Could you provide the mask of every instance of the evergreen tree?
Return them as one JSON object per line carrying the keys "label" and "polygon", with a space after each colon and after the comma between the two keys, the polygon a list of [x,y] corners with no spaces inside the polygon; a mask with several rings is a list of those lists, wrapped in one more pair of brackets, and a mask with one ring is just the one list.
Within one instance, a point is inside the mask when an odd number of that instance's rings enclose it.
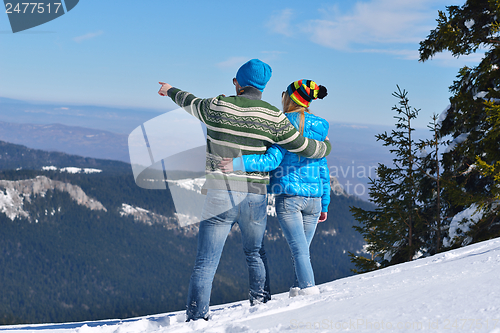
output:
{"label": "evergreen tree", "polygon": [[498,158],[493,158],[491,164],[485,161],[486,156],[497,153],[499,148],[498,143],[500,135],[500,105],[488,100],[485,104],[485,110],[488,116],[487,121],[490,123],[491,127],[482,140],[486,150],[481,157],[476,156],[479,171],[484,177],[488,177],[493,180],[493,185],[491,188],[491,195],[480,202],[480,208],[489,213],[484,220],[473,226],[472,231],[478,239],[486,239],[490,238],[494,235],[500,235],[500,222],[497,217],[500,212],[500,207],[498,204],[500,201],[500,162]]}
{"label": "evergreen tree", "polygon": [[[487,115],[488,115],[487,121],[491,124],[491,128],[489,132],[485,134],[483,141],[486,148],[492,148],[491,154],[498,150],[498,140],[500,136],[500,104],[497,104],[491,101],[486,101],[485,103]],[[494,179],[495,185],[492,189],[493,196],[489,200],[485,202],[487,204],[500,199],[500,161],[496,160],[491,165],[486,162],[478,155],[476,159],[478,163],[480,171],[483,175],[492,177]]]}
{"label": "evergreen tree", "polygon": [[494,112],[500,100],[500,72],[497,67],[500,60],[500,26],[497,20],[500,16],[500,0],[469,0],[462,6],[447,6],[445,12],[439,11],[438,25],[420,45],[420,61],[426,61],[439,52],[447,50],[457,57],[475,52],[480,49],[486,50],[483,60],[475,67],[463,67],[450,89],[452,96],[450,100],[451,105],[441,125],[439,133],[441,137],[451,136],[453,138],[443,157],[443,187],[442,198],[450,204],[446,207],[447,223],[457,223],[452,218],[465,209],[478,207],[480,220],[465,219],[459,227],[463,230],[447,243],[451,246],[458,246],[499,236],[498,213],[495,202],[498,191],[495,182],[495,170],[498,175],[499,148],[500,144],[498,133],[498,114]]}
{"label": "evergreen tree", "polygon": [[399,99],[399,104],[393,107],[396,112],[396,129],[389,134],[385,133],[377,135],[377,141],[383,141],[383,145],[391,147],[390,152],[395,154],[393,168],[380,163],[377,172],[378,179],[370,179],[370,188],[369,192],[370,200],[377,206],[375,210],[369,211],[358,208],[350,208],[354,216],[362,225],[353,227],[362,234],[367,243],[366,250],[373,255],[371,259],[350,253],[351,260],[358,268],[355,272],[359,273],[395,264],[412,260],[422,248],[424,244],[421,238],[424,226],[420,213],[421,209],[417,200],[421,178],[417,161],[418,147],[412,136],[414,130],[411,126],[411,122],[418,114],[419,110],[410,107],[407,92],[399,88],[393,95]]}
{"label": "evergreen tree", "polygon": [[[443,211],[447,204],[441,200],[441,163],[439,151],[439,147],[443,144],[439,136],[440,124],[438,115],[434,114],[431,122],[428,126],[432,134],[432,138],[420,141],[419,146],[422,152],[420,160],[420,171],[422,174],[419,190],[419,201],[421,204],[421,212],[425,225],[425,233],[422,237],[426,243],[426,252],[431,255],[441,251],[443,235],[447,228],[443,220]],[[430,152],[426,151],[430,148]]]}

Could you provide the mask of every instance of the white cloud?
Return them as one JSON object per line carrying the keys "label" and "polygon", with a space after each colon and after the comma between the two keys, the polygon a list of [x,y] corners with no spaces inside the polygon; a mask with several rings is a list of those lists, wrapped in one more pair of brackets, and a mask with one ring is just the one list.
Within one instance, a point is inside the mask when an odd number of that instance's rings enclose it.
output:
{"label": "white cloud", "polygon": [[262,56],[260,59],[265,62],[269,62],[274,61],[278,59],[278,60],[280,59],[282,54],[286,54],[288,52],[278,51],[261,51]]}
{"label": "white cloud", "polygon": [[103,30],[102,32],[101,30],[96,32],[90,33],[88,33],[84,35],[73,38],[74,41],[79,43],[85,40],[91,39],[103,34]]}
{"label": "white cloud", "polygon": [[[348,9],[342,9],[337,5],[319,10],[320,15],[316,18],[291,21],[295,17],[293,9],[285,9],[278,15],[273,16],[269,24],[274,32],[287,36],[308,36],[312,42],[330,48],[343,51],[372,52],[393,54],[406,59],[418,59],[418,43],[425,38],[436,25],[437,9],[444,10],[449,1],[439,0],[414,0],[410,1],[392,0],[371,0],[354,2]],[[415,51],[407,51],[408,47],[413,48],[407,44],[414,44]]]}
{"label": "white cloud", "polygon": [[216,66],[220,68],[237,68],[249,60],[251,59],[247,57],[230,57],[230,58],[222,62],[217,63]]}
{"label": "white cloud", "polygon": [[318,44],[337,49],[350,49],[356,44],[364,45],[417,43],[428,35],[432,27],[428,22],[437,17],[437,13],[426,5],[426,1],[375,0],[368,2],[356,2],[350,13],[342,13],[335,7],[324,12],[326,19],[318,19],[309,21],[306,28],[306,32],[311,33],[311,39]]}
{"label": "white cloud", "polygon": [[464,55],[457,58],[452,55],[450,51],[446,51],[438,53],[428,61],[438,62],[441,66],[450,67],[462,67],[467,65],[470,66],[475,66],[481,62],[485,54],[485,50],[478,50],[477,52],[469,55]]}
{"label": "white cloud", "polygon": [[412,50],[410,49],[364,49],[359,52],[367,53],[371,53],[388,54],[396,56],[396,58],[400,59],[411,60],[418,60],[419,58],[419,53],[417,49]]}
{"label": "white cloud", "polygon": [[294,27],[292,27],[291,21],[293,17],[293,9],[285,9],[280,12],[272,16],[270,20],[267,25],[273,32],[284,35],[288,37],[292,36],[292,34]]}

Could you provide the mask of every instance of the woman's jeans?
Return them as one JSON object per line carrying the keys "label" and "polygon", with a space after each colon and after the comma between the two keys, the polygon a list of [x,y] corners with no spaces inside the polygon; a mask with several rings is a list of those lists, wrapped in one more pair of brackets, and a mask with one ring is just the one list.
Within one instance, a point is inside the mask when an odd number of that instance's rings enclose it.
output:
{"label": "woman's jeans", "polygon": [[267,220],[267,196],[263,194],[258,194],[219,190],[208,190],[204,205],[199,231],[197,255],[189,287],[187,305],[187,320],[206,318],[208,315],[212,283],[226,239],[234,223],[238,223],[241,233],[243,246],[249,273],[249,284],[250,290],[249,295],[251,304],[265,302],[270,298],[268,292],[265,288],[266,282],[266,269],[267,261],[261,248]]}
{"label": "woman's jeans", "polygon": [[316,198],[299,196],[277,195],[275,198],[275,205],[278,219],[282,230],[290,248],[292,256],[292,261],[295,269],[296,279],[294,287],[305,288],[310,287],[315,285],[314,275],[310,259],[309,247],[315,232],[317,224],[321,211],[321,198]]}

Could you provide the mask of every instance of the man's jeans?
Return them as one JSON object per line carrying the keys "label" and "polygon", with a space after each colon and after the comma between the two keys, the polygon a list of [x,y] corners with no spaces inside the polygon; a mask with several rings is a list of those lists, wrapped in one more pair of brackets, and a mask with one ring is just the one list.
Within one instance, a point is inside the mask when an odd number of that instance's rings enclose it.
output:
{"label": "man's jeans", "polygon": [[295,268],[296,278],[294,287],[305,288],[310,287],[315,285],[314,275],[310,259],[309,247],[315,232],[317,224],[321,211],[321,198],[316,198],[299,196],[277,195],[275,198],[275,204],[277,215],[281,228],[288,243],[291,251],[293,264]]}
{"label": "man's jeans", "polygon": [[269,295],[265,292],[266,270],[263,259],[260,252],[267,221],[267,196],[262,194],[217,190],[208,190],[204,206],[199,230],[197,256],[190,281],[187,304],[187,320],[206,318],[208,315],[212,283],[226,239],[234,223],[238,223],[242,237],[243,249],[245,254],[249,272],[249,280],[250,290],[249,295],[251,304],[267,301]]}

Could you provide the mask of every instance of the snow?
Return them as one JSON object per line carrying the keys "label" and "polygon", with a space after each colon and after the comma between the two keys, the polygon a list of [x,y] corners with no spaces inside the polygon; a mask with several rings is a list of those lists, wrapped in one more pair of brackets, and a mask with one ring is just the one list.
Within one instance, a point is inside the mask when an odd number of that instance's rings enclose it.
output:
{"label": "snow", "polygon": [[476,169],[476,164],[471,164],[466,171],[462,173],[462,175],[466,175],[470,173],[474,170]]}
{"label": "snow", "polygon": [[429,154],[429,153],[425,148],[421,148],[419,151],[420,155],[419,156],[420,158],[424,158],[428,156]]}
{"label": "snow", "polygon": [[483,99],[488,93],[487,91],[483,91],[479,92],[475,95],[473,97],[474,101],[475,100],[479,98]]}
{"label": "snow", "polygon": [[180,227],[184,227],[186,226],[193,225],[200,222],[200,218],[198,216],[194,216],[189,214],[175,213],[175,217],[176,216]]}
{"label": "snow", "polygon": [[[9,218],[13,221],[18,217],[23,217],[31,220],[30,214],[23,209],[25,200],[31,203],[31,196],[36,196],[45,197],[48,190],[58,190],[62,192],[67,192],[70,196],[77,204],[86,206],[92,210],[107,210],[100,202],[88,197],[82,189],[78,186],[67,183],[52,180],[44,176],[37,176],[36,178],[16,181],[0,180],[0,213],[4,213]],[[45,213],[48,214],[46,209]]]}
{"label": "snow", "polygon": [[167,180],[169,188],[175,207],[176,213],[180,226],[185,227],[197,223],[201,221],[202,211],[205,200],[205,195],[202,194],[202,188],[206,180],[203,178],[172,180]]}
{"label": "snow", "polygon": [[474,26],[475,22],[473,19],[470,19],[466,21],[465,20],[464,25],[469,29],[470,29]]}
{"label": "snow", "polygon": [[[392,250],[390,250],[384,254],[384,260],[390,261],[392,258],[394,254]],[[393,244],[392,249],[396,250],[397,249],[403,244],[403,241],[399,240]]]}
{"label": "snow", "polygon": [[211,321],[202,320],[186,323],[184,311],[153,315],[137,318],[76,323],[6,326],[0,327],[0,331],[15,333],[41,333],[45,332],[66,333],[109,333],[214,332],[260,332],[264,333],[283,332],[342,332],[346,331],[363,332],[473,332],[500,333],[500,286],[497,279],[500,274],[500,239],[493,239],[429,257],[371,272],[342,279],[319,285],[320,294],[289,298],[287,293],[277,294],[267,303],[250,308],[248,300],[211,307]]}
{"label": "snow", "polygon": [[122,204],[122,208],[119,213],[120,213],[121,216],[137,214],[138,213],[149,213],[151,212],[147,210],[139,207],[134,207],[130,205],[123,203]]}
{"label": "snow", "polygon": [[66,168],[62,168],[61,167],[60,172],[64,172],[73,173],[73,174],[81,172],[81,169],[76,167],[64,167]]}
{"label": "snow", "polygon": [[43,168],[42,166],[42,171],[55,171],[59,170],[61,172],[66,172],[74,174],[83,172],[84,173],[88,174],[93,173],[99,173],[103,171],[99,169],[89,168],[67,167],[66,167],[58,169],[57,167],[53,166],[44,166]]}
{"label": "snow", "polygon": [[470,133],[462,133],[451,142],[447,148],[446,147],[445,153],[448,153],[454,149],[456,145],[461,143],[465,141],[467,138],[469,134]]}
{"label": "snow", "polygon": [[102,172],[102,170],[89,168],[84,168],[70,167],[60,168],[60,172],[66,172],[75,174],[76,173],[80,173],[82,172],[87,174],[92,173],[98,173]]}
{"label": "snow", "polygon": [[[453,217],[449,227],[449,238],[443,238],[443,245],[447,247],[452,245],[454,237],[459,236],[460,232],[465,233],[470,230],[470,226],[478,222],[482,217],[484,212],[478,208],[477,204],[472,204],[471,206],[465,209]],[[464,223],[460,222],[464,221]]]}
{"label": "snow", "polygon": [[186,190],[194,191],[199,194],[202,194],[201,190],[206,180],[203,176],[202,178],[196,178],[192,179],[192,178],[176,180],[167,180],[168,183],[171,183],[177,185],[177,186]]}
{"label": "snow", "polygon": [[0,213],[4,213],[6,216],[14,222],[15,218],[21,216],[26,218],[29,216],[27,212],[23,210],[24,196],[15,189],[10,188],[6,188],[4,193],[0,188]]}
{"label": "snow", "polygon": [[438,124],[442,124],[442,123],[446,118],[449,111],[451,107],[451,104],[449,104],[442,112],[439,117],[438,120]]}
{"label": "snow", "polygon": [[171,222],[172,224],[172,219],[159,214],[157,214],[143,208],[122,203],[122,207],[119,211],[120,216],[127,216],[132,215],[135,221],[140,221],[149,225],[156,223],[161,223],[168,227],[168,226],[172,227]]}
{"label": "snow", "polygon": [[99,173],[103,171],[99,169],[89,168],[83,168],[83,172],[87,174],[92,173]]}

